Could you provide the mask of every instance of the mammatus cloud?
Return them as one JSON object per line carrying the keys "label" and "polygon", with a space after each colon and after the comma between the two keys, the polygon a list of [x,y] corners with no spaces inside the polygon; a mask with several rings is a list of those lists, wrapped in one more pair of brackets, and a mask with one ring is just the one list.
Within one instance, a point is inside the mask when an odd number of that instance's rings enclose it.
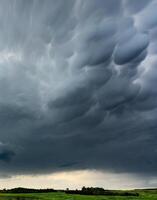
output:
{"label": "mammatus cloud", "polygon": [[157,1],[115,0],[66,0],[57,0],[31,0],[27,1],[21,0],[0,0],[0,7],[0,136],[0,172],[4,174],[21,174],[44,173],[69,170],[94,169],[119,172],[157,175],[157,150],[156,146],[157,94],[156,86],[157,80],[157,66],[156,47],[157,19],[156,15]]}

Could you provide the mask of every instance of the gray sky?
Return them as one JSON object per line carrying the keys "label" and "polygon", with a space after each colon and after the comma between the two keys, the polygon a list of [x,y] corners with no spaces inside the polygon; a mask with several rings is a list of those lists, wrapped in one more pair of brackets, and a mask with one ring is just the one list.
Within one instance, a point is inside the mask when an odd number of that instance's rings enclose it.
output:
{"label": "gray sky", "polygon": [[[157,137],[156,133],[157,125],[157,92],[156,88],[157,80],[157,41],[156,37],[157,31],[157,0],[144,0],[140,1],[134,0],[47,0],[0,0],[0,127],[0,177],[5,187],[10,187],[10,180],[14,186],[18,184],[17,179],[22,181],[32,177],[32,187],[34,179],[32,175],[36,177],[38,187],[42,176],[46,174],[49,178],[55,176],[59,177],[65,173],[67,178],[69,174],[81,173],[88,178],[88,185],[98,184],[105,187],[106,181],[99,183],[99,173],[108,174],[110,180],[109,184],[114,187],[149,187],[156,184],[153,177],[157,177]],[[121,174],[125,181],[125,186],[116,181]],[[93,180],[89,174],[95,172]],[[65,180],[65,188],[70,179]],[[83,183],[78,181],[77,188]],[[54,181],[54,186],[59,187]]]}

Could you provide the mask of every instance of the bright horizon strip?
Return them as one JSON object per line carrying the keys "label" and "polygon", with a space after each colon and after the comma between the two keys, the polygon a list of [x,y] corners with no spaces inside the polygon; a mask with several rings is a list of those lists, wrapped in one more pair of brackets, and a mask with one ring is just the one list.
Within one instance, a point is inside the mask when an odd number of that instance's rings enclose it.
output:
{"label": "bright horizon strip", "polygon": [[0,181],[0,188],[2,189],[6,188],[7,189],[18,187],[35,188],[43,188],[64,189],[68,188],[71,189],[81,189],[83,186],[88,187],[102,187],[105,189],[126,189],[145,188],[145,185],[148,185],[149,188],[155,187],[157,183],[157,179],[156,177],[150,178],[144,177],[140,178],[135,175],[136,174],[118,173],[104,172],[93,170],[79,170],[77,171],[63,172],[59,172],[51,174],[43,175],[19,175],[8,178],[1,178]]}

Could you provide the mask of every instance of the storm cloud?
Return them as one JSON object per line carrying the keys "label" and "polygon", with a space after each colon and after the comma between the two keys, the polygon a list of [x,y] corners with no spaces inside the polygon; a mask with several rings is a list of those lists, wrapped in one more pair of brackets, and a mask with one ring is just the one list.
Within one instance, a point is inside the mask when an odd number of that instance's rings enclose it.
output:
{"label": "storm cloud", "polygon": [[143,175],[157,175],[157,92],[156,88],[157,80],[157,36],[157,0],[148,1],[124,0],[47,0],[0,0],[0,123],[0,174],[27,174],[48,173],[69,170],[94,169],[105,171],[135,173]]}

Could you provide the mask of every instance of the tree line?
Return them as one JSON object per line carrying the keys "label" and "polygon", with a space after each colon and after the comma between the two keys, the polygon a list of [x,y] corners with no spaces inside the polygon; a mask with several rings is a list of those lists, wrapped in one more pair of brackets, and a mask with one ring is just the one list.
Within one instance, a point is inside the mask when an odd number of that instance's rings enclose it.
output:
{"label": "tree line", "polygon": [[65,192],[68,194],[74,194],[89,195],[105,195],[120,196],[139,196],[139,193],[134,191],[129,191],[113,190],[106,190],[102,188],[96,187],[82,187],[82,189],[80,190],[71,190],[67,189]]}
{"label": "tree line", "polygon": [[34,189],[26,188],[18,187],[20,188],[6,189],[0,190],[0,193],[40,193],[57,192],[64,192],[68,194],[72,194],[89,195],[104,195],[121,196],[139,196],[139,194],[138,192],[134,190],[130,191],[112,190],[105,190],[104,188],[96,187],[82,187],[82,189],[81,190],[75,189],[77,190],[69,190],[68,188],[65,190],[46,189]]}
{"label": "tree line", "polygon": [[7,189],[0,190],[1,193],[46,193],[51,192],[55,192],[58,190],[50,189],[35,189],[27,188],[17,187],[19,188]]}

